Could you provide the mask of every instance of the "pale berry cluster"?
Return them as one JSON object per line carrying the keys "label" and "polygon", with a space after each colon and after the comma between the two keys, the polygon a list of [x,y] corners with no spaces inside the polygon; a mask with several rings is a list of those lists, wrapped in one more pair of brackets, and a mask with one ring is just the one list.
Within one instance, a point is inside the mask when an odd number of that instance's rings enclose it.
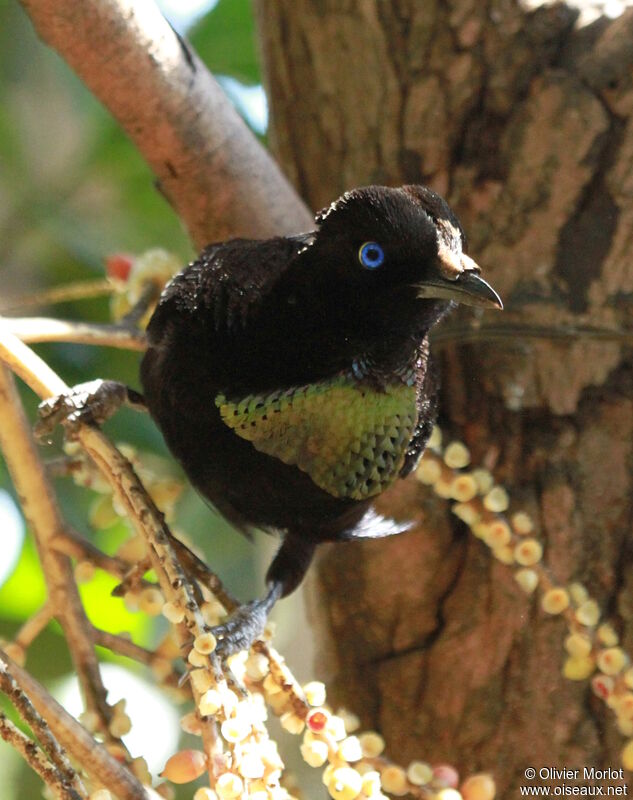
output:
{"label": "pale berry cluster", "polygon": [[599,605],[582,584],[557,585],[542,562],[543,546],[535,536],[533,519],[524,510],[507,515],[510,505],[509,493],[501,486],[495,484],[490,471],[482,469],[469,469],[470,453],[463,443],[455,441],[442,448],[442,433],[436,426],[416,472],[419,482],[432,487],[441,498],[455,501],[451,509],[491,550],[493,555],[504,564],[515,567],[515,581],[524,592],[531,595],[539,586],[542,590],[541,607],[547,614],[560,615],[566,620],[569,632],[564,642],[566,656],[562,670],[566,678],[577,681],[591,678],[592,690],[615,712],[618,730],[629,739],[622,752],[622,763],[626,769],[633,770],[633,667],[627,654],[619,645],[619,637],[612,625],[602,622]]}
{"label": "pale berry cluster", "polygon": [[[77,442],[65,441],[64,450],[68,459],[68,467],[70,474],[77,485],[91,489],[97,495],[91,504],[89,518],[91,525],[98,530],[106,529],[122,519],[127,520],[126,510],[121,508],[113,495],[111,487],[89,457],[85,453]],[[145,488],[169,522],[173,519],[176,504],[183,491],[184,485],[174,474],[170,462],[154,454],[145,452],[139,454],[136,448],[126,443],[117,443],[117,449],[130,462]],[[136,557],[139,551],[135,550],[131,555]]]}
{"label": "pale berry cluster", "polygon": [[157,301],[163,287],[182,267],[181,258],[160,248],[153,248],[138,256],[122,253],[113,254],[105,259],[106,274],[114,289],[111,301],[111,315],[114,321],[122,320],[144,297],[145,293],[149,291],[154,302],[149,304],[143,316],[136,324],[143,328],[147,326],[153,310],[153,305]]}

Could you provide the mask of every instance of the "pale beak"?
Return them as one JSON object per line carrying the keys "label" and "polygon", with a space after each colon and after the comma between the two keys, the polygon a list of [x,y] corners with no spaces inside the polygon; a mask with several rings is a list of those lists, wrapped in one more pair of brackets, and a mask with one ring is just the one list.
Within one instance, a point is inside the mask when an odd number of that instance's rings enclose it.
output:
{"label": "pale beak", "polygon": [[446,299],[466,305],[486,308],[503,309],[503,303],[496,291],[481,277],[479,267],[470,257],[463,253],[459,254],[444,245],[440,245],[438,255],[438,270],[437,274],[416,285],[419,298],[428,299]]}

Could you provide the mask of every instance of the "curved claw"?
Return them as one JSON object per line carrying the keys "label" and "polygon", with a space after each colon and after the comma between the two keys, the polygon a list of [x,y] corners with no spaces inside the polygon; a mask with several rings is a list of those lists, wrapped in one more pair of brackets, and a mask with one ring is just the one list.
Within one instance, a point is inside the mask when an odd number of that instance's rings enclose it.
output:
{"label": "curved claw", "polygon": [[63,423],[67,428],[67,433],[72,436],[74,428],[82,424],[102,424],[123,404],[128,402],[138,406],[143,405],[142,397],[123,384],[115,381],[98,379],[92,381],[76,385],[67,392],[45,400],[39,406],[39,419],[34,428],[36,437],[44,438],[51,434],[56,426]]}

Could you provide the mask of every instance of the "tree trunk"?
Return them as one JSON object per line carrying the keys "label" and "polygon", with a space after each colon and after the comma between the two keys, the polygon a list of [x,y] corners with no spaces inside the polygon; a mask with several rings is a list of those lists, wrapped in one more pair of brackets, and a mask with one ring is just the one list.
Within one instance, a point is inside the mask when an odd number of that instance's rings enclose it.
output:
{"label": "tree trunk", "polygon": [[[350,187],[371,183],[423,182],[445,195],[458,214],[470,239],[469,251],[506,302],[504,315],[473,318],[472,310],[453,315],[435,349],[444,372],[440,423],[448,435],[466,441],[476,463],[494,463],[495,478],[510,488],[514,505],[529,510],[538,522],[546,564],[559,584],[582,581],[621,633],[624,648],[633,650],[631,558],[633,383],[630,355],[633,261],[629,254],[633,230],[633,13],[577,29],[575,11],[559,3],[528,12],[514,0],[427,2],[367,0],[258,0],[257,10],[272,113],[271,141],[278,157],[300,193],[316,210]],[[496,776],[500,797],[517,797],[526,767],[618,767],[624,742],[610,710],[593,695],[586,683],[563,679],[565,620],[543,613],[536,596],[523,595],[506,567],[450,513],[449,506],[412,478],[392,489],[380,510],[417,520],[415,531],[391,540],[334,546],[323,552],[311,589],[321,673],[333,681],[337,697],[385,735],[392,757],[454,763],[461,771],[491,770]]]}

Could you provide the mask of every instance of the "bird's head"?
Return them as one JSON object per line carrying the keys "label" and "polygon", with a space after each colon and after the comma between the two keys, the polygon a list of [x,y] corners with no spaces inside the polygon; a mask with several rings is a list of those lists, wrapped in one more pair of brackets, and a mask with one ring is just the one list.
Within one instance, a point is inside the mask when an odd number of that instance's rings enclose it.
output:
{"label": "bird's head", "polygon": [[459,222],[448,205],[440,196],[423,186],[408,185],[398,188],[371,186],[349,191],[315,216],[318,227],[310,254],[320,266],[321,278],[331,285],[332,293],[354,306],[387,308],[390,315],[395,308],[415,309],[421,319],[427,318],[430,326],[455,302],[473,306],[502,309],[502,301],[492,287],[481,277],[479,267],[464,251],[465,239]]}

